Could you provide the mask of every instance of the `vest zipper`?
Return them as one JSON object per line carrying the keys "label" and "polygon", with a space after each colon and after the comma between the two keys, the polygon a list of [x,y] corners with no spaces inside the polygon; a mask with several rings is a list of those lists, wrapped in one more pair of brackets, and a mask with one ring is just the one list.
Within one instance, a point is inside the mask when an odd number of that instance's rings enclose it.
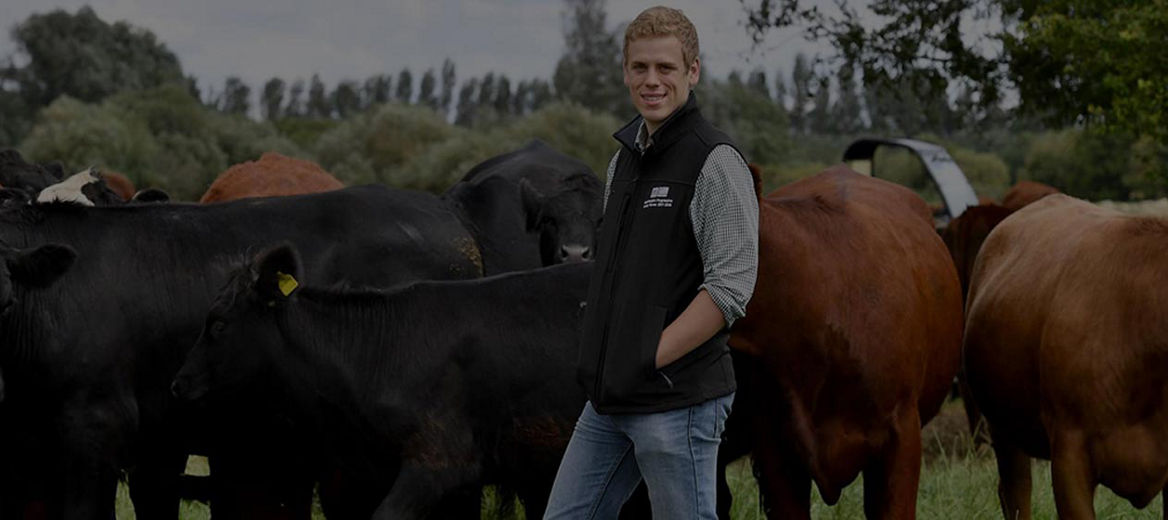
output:
{"label": "vest zipper", "polygon": [[[622,247],[627,234],[623,232],[628,211],[628,207],[637,183],[634,182],[632,186],[626,189],[621,205],[620,216],[616,225],[618,236],[610,257],[607,262],[605,278],[609,279],[609,285],[606,292],[607,300],[611,301],[616,275],[619,270],[615,264],[615,260],[623,249]],[[594,393],[598,400],[602,400],[602,394],[604,374],[604,364],[608,347],[608,340],[611,327],[612,314],[616,307],[615,303],[607,306],[606,314],[599,352]]]}

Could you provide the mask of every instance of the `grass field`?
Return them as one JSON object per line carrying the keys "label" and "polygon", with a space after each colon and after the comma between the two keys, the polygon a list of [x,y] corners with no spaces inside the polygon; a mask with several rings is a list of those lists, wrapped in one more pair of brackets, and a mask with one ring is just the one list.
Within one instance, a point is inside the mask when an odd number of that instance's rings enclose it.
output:
{"label": "grass field", "polygon": [[[965,430],[965,420],[959,403],[949,403],[938,417],[925,428],[924,435],[925,454],[917,505],[918,518],[923,520],[976,519],[998,520],[1002,518],[996,495],[997,476],[992,452],[984,446],[973,447]],[[759,506],[758,492],[747,459],[732,465],[728,476],[735,498],[731,515],[736,519],[751,520],[765,518]],[[1145,510],[1137,510],[1125,501],[1104,488],[1098,488],[1095,505],[1099,519],[1162,519],[1162,503],[1159,497]],[[838,504],[827,507],[814,491],[812,518],[817,519],[862,519],[862,478],[846,489]],[[1048,462],[1036,461],[1033,467],[1035,520],[1056,520]],[[184,502],[181,507],[181,518],[185,520],[205,519],[211,517],[205,504]],[[129,520],[134,518],[126,487],[119,487],[117,520]],[[483,520],[511,520],[496,517],[493,494],[488,490],[485,497]],[[314,511],[314,519],[324,519],[318,511]],[[521,511],[516,517],[523,518]]]}

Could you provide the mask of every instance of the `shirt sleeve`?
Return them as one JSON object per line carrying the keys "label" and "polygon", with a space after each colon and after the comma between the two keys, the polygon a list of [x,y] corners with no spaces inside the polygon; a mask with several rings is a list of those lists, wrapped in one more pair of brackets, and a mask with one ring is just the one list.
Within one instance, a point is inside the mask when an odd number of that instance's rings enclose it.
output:
{"label": "shirt sleeve", "polygon": [[704,265],[704,282],[701,287],[707,291],[723,314],[728,327],[744,315],[756,282],[758,259],[758,200],[751,175],[744,160],[731,145],[719,145],[710,152],[696,182],[694,197],[690,206],[690,213],[697,244]]}
{"label": "shirt sleeve", "polygon": [[607,211],[607,202],[611,191],[611,187],[617,161],[620,152],[619,151],[612,157],[606,171],[605,182],[605,186],[603,195],[602,214]]}

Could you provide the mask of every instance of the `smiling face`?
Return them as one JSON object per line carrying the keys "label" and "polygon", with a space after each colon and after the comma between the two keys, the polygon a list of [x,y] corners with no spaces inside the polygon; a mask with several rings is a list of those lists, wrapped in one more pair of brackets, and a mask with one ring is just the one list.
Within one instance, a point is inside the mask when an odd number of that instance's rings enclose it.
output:
{"label": "smiling face", "polygon": [[685,63],[682,43],[676,36],[642,37],[628,43],[624,68],[624,83],[628,87],[633,104],[644,119],[649,132],[653,133],[672,113],[686,103],[691,89],[698,81],[700,74],[700,61],[695,57],[689,65]]}

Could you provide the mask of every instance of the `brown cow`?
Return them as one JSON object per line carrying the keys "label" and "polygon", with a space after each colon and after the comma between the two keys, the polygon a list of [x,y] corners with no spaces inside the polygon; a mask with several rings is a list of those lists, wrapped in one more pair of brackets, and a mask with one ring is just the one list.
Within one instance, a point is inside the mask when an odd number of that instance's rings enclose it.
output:
{"label": "brown cow", "polygon": [[200,203],[220,202],[250,197],[280,196],[323,192],[344,188],[343,184],[315,163],[310,161],[292,158],[273,152],[265,152],[258,161],[250,161],[234,165],[219,175],[204,195],[200,198]]}
{"label": "brown cow", "polygon": [[964,347],[969,386],[990,425],[1000,474],[999,494],[1006,518],[1030,519],[1030,457],[1050,458],[1056,504],[1059,518],[1094,519],[1093,498],[1096,485],[1103,484],[1141,509],[1163,490],[1168,479],[1168,383],[1163,376],[1168,369],[1168,322],[1162,314],[1168,306],[1168,294],[1163,287],[1168,259],[1168,219],[1146,216],[1129,216],[1063,195],[1051,195],[1021,210],[1002,222],[987,239],[973,273]]}
{"label": "brown cow", "polygon": [[[1060,192],[1055,188],[1035,181],[1021,181],[1013,186],[1004,196],[1002,206],[991,202],[967,208],[961,215],[951,221],[942,232],[942,237],[956,266],[961,283],[963,299],[968,295],[970,277],[978,254],[987,236],[996,226],[1015,211],[1047,195]],[[975,402],[969,394],[962,369],[958,376],[958,383],[971,434],[976,442],[980,443],[988,441],[988,435]]]}
{"label": "brown cow", "polygon": [[103,170],[100,174],[102,178],[110,189],[125,201],[130,201],[134,196],[137,190],[132,181],[120,173],[108,170]]}
{"label": "brown cow", "polygon": [[914,518],[921,459],[920,427],[935,415],[946,395],[959,361],[962,319],[961,296],[957,274],[934,228],[925,202],[905,187],[855,173],[842,165],[783,187],[760,201],[760,239],[758,283],[745,317],[732,330],[731,346],[752,358],[749,363],[739,363],[739,392],[754,394],[734,406],[751,421],[753,454],[768,515],[777,518],[809,518],[811,481],[816,483],[826,503],[835,504],[844,486],[864,472],[865,512],[869,518]]}
{"label": "brown cow", "polygon": [[1003,197],[1002,202],[1002,206],[1012,211],[1016,211],[1050,194],[1060,193],[1059,190],[1053,187],[1039,182],[1024,180],[1015,184]]}

